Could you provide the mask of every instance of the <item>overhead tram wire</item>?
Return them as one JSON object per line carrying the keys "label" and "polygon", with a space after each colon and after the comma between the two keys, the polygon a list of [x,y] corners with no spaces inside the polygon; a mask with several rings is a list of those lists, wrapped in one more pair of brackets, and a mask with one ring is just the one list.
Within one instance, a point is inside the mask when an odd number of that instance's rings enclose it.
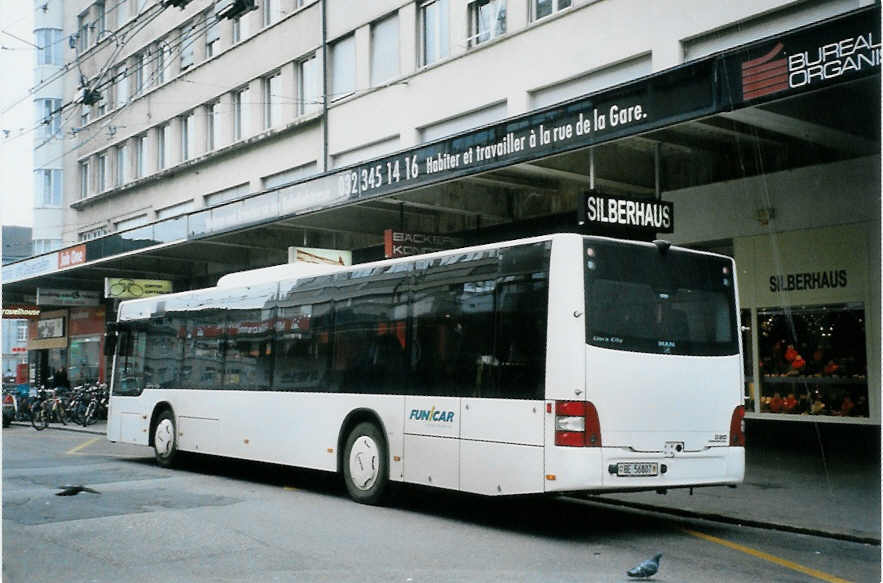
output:
{"label": "overhead tram wire", "polygon": [[[76,57],[72,60],[56,66],[60,67],[60,70],[54,73],[47,78],[34,85],[27,90],[27,94],[16,100],[2,109],[0,113],[5,113],[23,101],[31,97],[37,92],[67,73],[74,67],[78,69],[87,50],[82,52],[78,51]],[[133,32],[124,30],[134,25],[138,24],[139,19],[149,16],[149,20],[144,25],[151,22],[163,12],[166,8],[159,2],[155,2],[153,5],[137,15],[118,30],[113,32],[116,34],[123,32],[128,35],[135,34],[144,28],[142,27]],[[73,35],[67,35],[55,42],[61,42],[66,39],[70,39]],[[87,26],[92,26],[99,21],[96,19]],[[119,2],[111,11],[117,7],[120,3]],[[158,6],[160,10],[155,10]]]}
{"label": "overhead tram wire", "polygon": [[[170,54],[173,58],[163,69],[164,72],[174,62],[174,52],[179,49],[187,48],[203,35],[208,29],[219,21],[219,19],[215,19],[210,22],[205,22],[202,27],[189,35],[186,39],[182,37],[173,43],[167,43],[166,46],[171,48]],[[118,82],[122,79],[128,79],[136,74],[137,69],[129,68],[124,77],[114,76],[103,81],[92,90],[96,91]],[[44,118],[33,127],[3,141],[7,143],[24,136],[29,135],[40,128],[48,118]],[[71,106],[78,104],[78,100],[72,100],[63,104],[58,108],[49,113],[50,117],[62,112]],[[162,58],[158,55],[142,63],[142,70]],[[108,67],[98,76],[102,75],[113,67]],[[185,41],[189,41],[186,47],[181,47]],[[157,74],[157,70],[151,73],[151,78]],[[142,28],[151,22],[149,21],[143,24]],[[117,113],[124,106],[117,109]],[[153,85],[152,81],[149,85]]]}
{"label": "overhead tram wire", "polygon": [[[101,126],[95,130],[95,133],[85,140],[79,143],[75,146],[65,151],[60,155],[44,163],[47,165],[51,164],[61,159],[65,156],[81,148],[102,134],[102,130],[108,127],[116,116],[117,116],[125,109],[125,105],[112,112],[107,120],[104,120]],[[191,44],[200,38],[205,33],[205,29],[198,34],[189,39]],[[173,63],[170,62],[165,65],[163,71]],[[178,46],[179,54],[180,50],[187,47]],[[156,75],[159,71],[154,71],[151,75]]]}

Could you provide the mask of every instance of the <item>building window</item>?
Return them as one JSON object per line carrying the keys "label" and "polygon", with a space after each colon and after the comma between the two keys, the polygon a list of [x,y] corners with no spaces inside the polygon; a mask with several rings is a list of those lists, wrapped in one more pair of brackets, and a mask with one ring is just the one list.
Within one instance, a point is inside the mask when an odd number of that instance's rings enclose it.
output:
{"label": "building window", "polygon": [[233,44],[240,42],[249,36],[247,14],[233,19]]}
{"label": "building window", "polygon": [[190,212],[195,208],[193,199],[185,202],[173,205],[156,211],[156,219],[162,219],[177,216]]}
{"label": "building window", "polygon": [[62,29],[38,29],[34,31],[36,44],[38,48],[36,52],[37,65],[62,65]]}
{"label": "building window", "polygon": [[104,227],[100,227],[88,231],[82,232],[78,234],[78,240],[82,242],[92,240],[107,234],[107,229]]}
{"label": "building window", "polygon": [[127,67],[124,65],[118,67],[115,76],[116,81],[115,88],[116,94],[115,107],[122,107],[126,105],[129,97],[128,88]]}
{"label": "building window", "polygon": [[420,66],[427,66],[447,56],[449,51],[448,4],[447,0],[431,0],[420,5],[421,44],[420,55]]}
{"label": "building window", "polygon": [[191,112],[180,118],[181,122],[181,157],[182,161],[188,160],[196,155],[196,150],[195,141],[196,137],[195,124],[195,115]]}
{"label": "building window", "polygon": [[470,25],[468,42],[471,47],[505,34],[506,30],[506,0],[477,0],[469,5],[469,13]]}
{"label": "building window", "polygon": [[106,189],[106,181],[107,159],[107,155],[103,153],[97,156],[96,173],[96,192],[101,193]]}
{"label": "building window", "polygon": [[33,246],[34,254],[43,253],[60,249],[62,245],[62,241],[59,239],[37,239],[33,241]]}
{"label": "building window", "polygon": [[264,113],[265,125],[265,130],[280,124],[282,117],[282,78],[279,72],[265,78],[263,83],[264,93],[264,105],[265,109]]}
{"label": "building window", "polygon": [[206,151],[214,151],[220,144],[219,136],[220,126],[220,102],[216,102],[206,105],[205,109],[207,122],[206,125]]}
{"label": "building window", "polygon": [[82,126],[88,125],[91,110],[91,106],[85,105],[81,105],[80,124]]}
{"label": "building window", "polygon": [[157,85],[162,84],[165,80],[165,65],[167,58],[168,49],[166,44],[163,40],[154,45],[154,50],[156,54],[154,58],[154,72],[153,76]]}
{"label": "building window", "polygon": [[210,58],[216,55],[219,49],[220,43],[220,27],[219,20],[210,11],[205,18],[208,23],[206,31],[206,59]]}
{"label": "building window", "polygon": [[80,198],[83,199],[87,197],[89,192],[89,166],[87,161],[85,161],[80,163],[79,167],[80,189]]}
{"label": "building window", "polygon": [[40,125],[36,133],[38,138],[45,139],[59,134],[61,130],[61,117],[60,113],[61,105],[61,99],[38,99],[34,101],[36,108],[36,117],[39,121]]}
{"label": "building window", "polygon": [[95,21],[95,42],[99,42],[103,34],[106,30],[106,14],[104,2],[96,2],[95,5],[96,16]]}
{"label": "building window", "polygon": [[148,222],[148,218],[146,214],[136,216],[119,221],[114,223],[115,229],[117,231],[122,231],[135,228],[143,225]]}
{"label": "building window", "polygon": [[60,208],[62,203],[62,170],[39,169],[34,171],[35,181],[35,207],[40,208]]}
{"label": "building window", "polygon": [[134,91],[135,95],[140,95],[144,89],[144,55],[140,54],[134,57],[134,65],[135,71],[134,78],[135,86]]}
{"label": "building window", "polygon": [[195,25],[190,25],[182,31],[180,42],[180,67],[183,72],[185,70],[194,64],[194,55]]}
{"label": "building window", "polygon": [[88,12],[84,12],[78,16],[78,50],[81,52],[85,51],[89,45],[89,19]]}
{"label": "building window", "polygon": [[128,149],[126,145],[122,145],[116,148],[116,167],[115,186],[119,187],[124,185],[128,179],[128,170],[127,166],[128,160]]}
{"label": "building window", "polygon": [[166,149],[167,148],[169,125],[167,124],[157,128],[156,133],[156,138],[157,169],[162,171],[166,166],[167,162],[169,162]]}
{"label": "building window", "polygon": [[281,14],[280,0],[263,0],[263,26],[267,27],[280,20],[282,13]]}
{"label": "building window", "polygon": [[533,20],[537,20],[569,7],[571,6],[572,0],[532,0],[532,14]]}
{"label": "building window", "polygon": [[146,175],[146,170],[145,163],[147,148],[147,134],[135,137],[135,155],[134,174],[135,178],[140,178]]}
{"label": "building window", "polygon": [[28,329],[28,325],[27,321],[19,321],[17,324],[16,336],[16,340],[19,344],[27,341]]}
{"label": "building window", "polygon": [[238,91],[234,92],[233,96],[234,122],[234,139],[237,140],[241,139],[247,135],[247,109],[249,94],[249,89],[245,88]]}
{"label": "building window", "polygon": [[377,86],[399,75],[399,26],[397,14],[394,14],[384,19],[373,23],[371,27],[371,86]]}
{"label": "building window", "polygon": [[331,49],[331,101],[336,100],[355,92],[356,65],[355,56],[355,40],[354,35],[350,35],[332,44]]}
{"label": "building window", "polygon": [[301,115],[319,110],[322,104],[321,99],[320,75],[318,65],[318,59],[312,54],[310,57],[299,62],[297,66],[298,70],[298,115]]}

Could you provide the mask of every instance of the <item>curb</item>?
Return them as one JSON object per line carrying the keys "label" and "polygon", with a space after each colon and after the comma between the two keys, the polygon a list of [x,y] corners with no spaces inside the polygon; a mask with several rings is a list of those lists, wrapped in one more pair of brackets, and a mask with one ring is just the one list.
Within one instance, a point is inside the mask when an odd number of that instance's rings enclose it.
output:
{"label": "curb", "polygon": [[[74,425],[70,426],[58,425],[51,425],[46,429],[51,429],[79,433],[83,433],[97,435],[105,435],[107,431],[101,431]],[[26,427],[32,427],[32,425],[28,422],[13,421],[11,425]]]}
{"label": "curb", "polygon": [[730,524],[806,535],[880,546],[882,539],[878,536],[856,535],[847,533],[758,520],[715,513],[707,513],[655,505],[638,502],[629,502],[616,499],[603,498],[598,496],[586,495],[582,496],[567,496],[575,500],[592,502],[607,505],[623,507],[672,515],[685,518],[699,519]]}

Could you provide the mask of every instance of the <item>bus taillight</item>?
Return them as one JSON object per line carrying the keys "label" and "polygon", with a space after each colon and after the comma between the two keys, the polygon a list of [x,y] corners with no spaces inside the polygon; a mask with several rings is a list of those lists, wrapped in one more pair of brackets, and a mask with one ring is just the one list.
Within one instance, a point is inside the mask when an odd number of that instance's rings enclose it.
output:
{"label": "bus taillight", "polygon": [[730,446],[740,447],[744,447],[746,442],[745,435],[745,424],[744,419],[745,411],[744,406],[740,405],[734,409],[731,419],[730,434]]}
{"label": "bus taillight", "polygon": [[602,443],[600,425],[597,410],[591,402],[577,401],[557,401],[556,405],[555,430],[555,444],[559,446],[582,447],[600,447]]}

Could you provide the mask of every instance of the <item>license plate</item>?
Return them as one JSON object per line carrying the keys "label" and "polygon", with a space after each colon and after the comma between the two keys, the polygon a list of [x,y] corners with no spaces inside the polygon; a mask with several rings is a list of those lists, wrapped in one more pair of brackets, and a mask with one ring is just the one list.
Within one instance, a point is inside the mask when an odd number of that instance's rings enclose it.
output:
{"label": "license plate", "polygon": [[617,475],[621,477],[636,477],[657,476],[659,473],[659,468],[658,463],[642,462],[626,462],[617,464]]}

